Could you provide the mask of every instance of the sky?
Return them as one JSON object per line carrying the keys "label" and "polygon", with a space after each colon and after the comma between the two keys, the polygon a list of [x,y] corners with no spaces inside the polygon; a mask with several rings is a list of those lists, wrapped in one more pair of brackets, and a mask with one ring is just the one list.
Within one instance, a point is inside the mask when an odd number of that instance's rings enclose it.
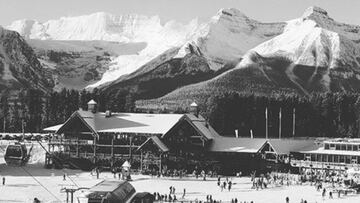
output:
{"label": "sky", "polygon": [[0,25],[9,25],[12,21],[20,19],[34,19],[43,22],[52,19],[57,19],[63,16],[75,16],[88,14],[101,11],[118,15],[136,13],[150,16],[159,15],[163,23],[169,20],[174,20],[182,22],[187,22],[197,17],[202,21],[206,21],[216,14],[219,9],[232,7],[238,9],[251,18],[264,22],[272,22],[290,20],[301,16],[305,9],[313,5],[318,6],[328,11],[330,16],[340,22],[360,25],[360,0],[0,0]]}

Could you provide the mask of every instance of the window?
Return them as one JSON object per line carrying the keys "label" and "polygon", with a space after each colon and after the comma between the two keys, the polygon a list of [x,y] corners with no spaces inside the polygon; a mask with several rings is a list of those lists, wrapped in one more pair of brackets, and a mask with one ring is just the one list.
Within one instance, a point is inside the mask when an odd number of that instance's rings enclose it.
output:
{"label": "window", "polygon": [[341,150],[346,150],[346,145],[344,144],[341,145]]}
{"label": "window", "polygon": [[334,155],[334,161],[335,163],[339,163],[339,156],[338,155]]}
{"label": "window", "polygon": [[330,149],[330,146],[327,142],[325,145],[325,149]]}
{"label": "window", "polygon": [[343,155],[339,155],[339,163],[344,163],[345,161],[345,159]]}
{"label": "window", "polygon": [[352,151],[352,145],[348,144],[350,145],[347,145],[347,151]]}
{"label": "window", "polygon": [[353,151],[358,151],[358,145],[353,145]]}
{"label": "window", "polygon": [[324,154],[322,156],[322,160],[320,161],[324,162],[327,162],[328,155]]}
{"label": "window", "polygon": [[336,150],[340,150],[340,145],[338,144],[336,144]]}
{"label": "window", "polygon": [[335,149],[335,144],[330,144],[330,149]]}
{"label": "window", "polygon": [[346,156],[345,159],[345,163],[350,164],[351,162],[351,156]]}
{"label": "window", "polygon": [[311,154],[311,161],[317,161],[314,159],[316,159],[314,154]]}
{"label": "window", "polygon": [[316,161],[321,161],[321,154],[317,154],[316,157]]}
{"label": "window", "polygon": [[333,159],[334,155],[328,155],[328,162],[333,162]]}

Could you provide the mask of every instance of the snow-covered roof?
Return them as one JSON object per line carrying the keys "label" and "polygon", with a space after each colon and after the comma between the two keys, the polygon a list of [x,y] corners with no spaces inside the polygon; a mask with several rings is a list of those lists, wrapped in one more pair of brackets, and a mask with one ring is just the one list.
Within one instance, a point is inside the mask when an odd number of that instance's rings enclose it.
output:
{"label": "snow-covered roof", "polygon": [[58,124],[60,125],[51,126],[43,129],[43,131],[55,132],[64,124]]}
{"label": "snow-covered roof", "polygon": [[162,151],[164,152],[168,152],[169,150],[169,149],[157,136],[153,136],[149,138],[137,149],[140,150],[145,146],[145,145],[151,141]]}
{"label": "snow-covered roof", "polygon": [[265,139],[258,139],[244,138],[226,137],[220,136],[215,139],[214,139],[210,146],[209,150],[215,152],[227,152],[248,153],[256,153],[259,151],[266,141]]}
{"label": "snow-covered roof", "polygon": [[[112,113],[111,117],[106,117],[106,113],[102,112],[93,113],[88,111],[78,110],[72,115],[64,125],[68,122],[74,117],[78,117],[95,133],[132,133],[155,134],[164,134],[170,130],[185,114],[156,114],[134,113]],[[61,133],[63,129],[61,127],[55,132]]]}
{"label": "snow-covered roof", "polygon": [[94,105],[95,104],[96,105],[97,104],[93,99],[91,100],[86,104]]}

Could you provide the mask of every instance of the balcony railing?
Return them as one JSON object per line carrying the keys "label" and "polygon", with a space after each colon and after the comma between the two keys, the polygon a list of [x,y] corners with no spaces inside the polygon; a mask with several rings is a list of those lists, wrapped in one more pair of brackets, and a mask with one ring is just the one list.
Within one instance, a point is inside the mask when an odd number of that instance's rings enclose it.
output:
{"label": "balcony railing", "polygon": [[[92,145],[94,144],[93,140],[85,140],[67,139],[50,139],[49,142],[49,144],[62,145]],[[114,146],[114,148],[129,148],[130,146],[129,144],[122,144],[120,145],[116,143],[113,144],[115,145],[110,144],[98,143],[96,143],[96,146],[99,147],[110,147]],[[134,142],[130,147],[136,148],[140,146],[141,145],[136,145]]]}
{"label": "balcony railing", "polygon": [[300,167],[324,169],[329,168],[327,169],[345,170],[347,169],[345,168],[356,168],[360,169],[360,164],[356,163],[343,163],[325,162],[314,161],[300,160],[291,160],[290,162],[292,166],[296,167]]}

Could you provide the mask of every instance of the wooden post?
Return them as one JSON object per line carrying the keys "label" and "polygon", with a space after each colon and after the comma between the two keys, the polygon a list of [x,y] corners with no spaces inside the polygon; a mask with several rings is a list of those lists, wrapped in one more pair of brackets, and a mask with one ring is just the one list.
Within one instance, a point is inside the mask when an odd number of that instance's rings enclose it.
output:
{"label": "wooden post", "polygon": [[115,165],[114,164],[114,134],[112,137],[111,146],[112,144],[111,149],[111,166]]}
{"label": "wooden post", "polygon": [[162,153],[160,153],[160,164],[159,171],[161,175],[162,172]]}
{"label": "wooden post", "polygon": [[142,173],[143,167],[143,153],[141,149],[140,151],[140,173]]}
{"label": "wooden post", "polygon": [[94,136],[93,143],[93,160],[94,158],[93,162],[95,163],[96,159],[96,136]]}
{"label": "wooden post", "polygon": [[131,164],[132,162],[132,137],[130,134],[130,141],[129,154],[130,160],[129,160]]}
{"label": "wooden post", "polygon": [[79,137],[77,137],[77,141],[76,152],[76,156],[79,157]]}

